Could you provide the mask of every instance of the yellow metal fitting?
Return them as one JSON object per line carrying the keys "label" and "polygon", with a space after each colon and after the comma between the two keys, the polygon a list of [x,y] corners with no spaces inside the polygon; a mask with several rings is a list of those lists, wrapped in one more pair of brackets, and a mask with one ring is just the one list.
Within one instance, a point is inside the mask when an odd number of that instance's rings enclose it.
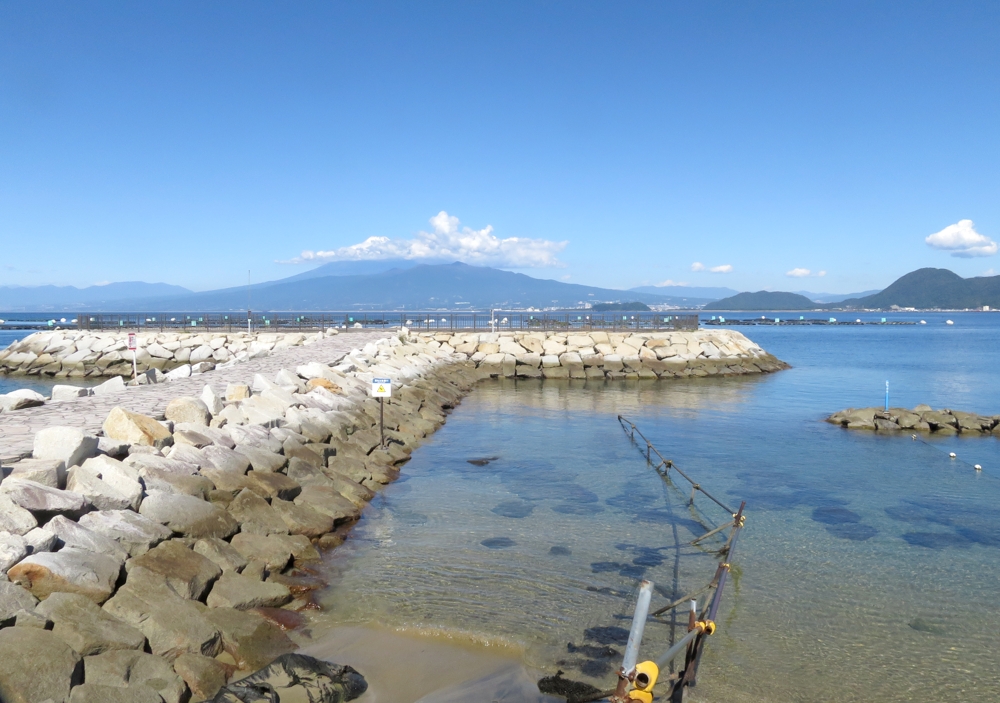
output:
{"label": "yellow metal fitting", "polygon": [[738,527],[742,528],[745,524],[746,516],[744,515],[739,517]]}
{"label": "yellow metal fitting", "polygon": [[635,690],[646,692],[652,692],[653,688],[657,682],[659,671],[657,664],[652,661],[645,661],[636,665],[633,683]]}
{"label": "yellow metal fitting", "polygon": [[713,621],[707,620],[709,621],[700,621],[696,622],[695,627],[705,634],[710,635],[714,634],[716,629],[716,625]]}
{"label": "yellow metal fitting", "polygon": [[649,692],[636,690],[629,691],[628,697],[630,701],[637,701],[643,703],[652,703],[653,699],[653,694]]}

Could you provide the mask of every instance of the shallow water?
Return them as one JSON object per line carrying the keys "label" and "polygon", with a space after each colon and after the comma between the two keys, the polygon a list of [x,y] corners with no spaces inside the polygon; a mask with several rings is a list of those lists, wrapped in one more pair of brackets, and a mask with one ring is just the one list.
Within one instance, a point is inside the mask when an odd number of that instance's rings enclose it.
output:
{"label": "shallow water", "polygon": [[[53,386],[59,384],[69,384],[81,386],[88,386],[95,385],[104,379],[93,380],[89,379],[58,379],[36,376],[10,376],[0,373],[0,395],[16,390],[26,388],[46,395],[50,394]],[[32,334],[33,330],[0,330],[0,350],[4,349],[11,344]]]}
{"label": "shallow water", "polygon": [[[821,420],[842,407],[882,404],[885,379],[892,383],[893,405],[927,404],[996,413],[1000,374],[989,361],[1000,337],[998,316],[951,314],[955,327],[924,314],[930,325],[918,327],[744,328],[746,334],[795,368],[764,377],[638,383],[490,382],[478,386],[404,468],[403,477],[374,500],[347,542],[325,565],[333,584],[324,594],[325,622],[431,629],[481,642],[522,648],[525,663],[599,684],[612,684],[639,578],[649,578],[657,584],[654,606],[706,583],[715,569],[714,556],[687,543],[727,515],[701,497],[690,511],[686,492],[670,487],[651,470],[615,421],[618,413],[633,419],[661,451],[731,506],[747,500],[747,518],[716,634],[709,642],[694,699],[812,701],[997,700],[1000,696],[1000,611],[996,606],[1000,573],[1000,523],[992,511],[1000,496],[1000,443],[991,437],[933,439],[928,442],[842,430]],[[671,627],[651,622],[647,627],[643,654],[653,658],[670,644]]]}

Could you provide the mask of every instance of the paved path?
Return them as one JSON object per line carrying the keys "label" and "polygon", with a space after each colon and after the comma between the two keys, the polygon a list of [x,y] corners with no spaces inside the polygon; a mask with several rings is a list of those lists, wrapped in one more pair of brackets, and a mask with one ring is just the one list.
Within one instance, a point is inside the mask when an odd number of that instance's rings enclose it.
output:
{"label": "paved path", "polygon": [[118,406],[140,413],[161,418],[168,402],[174,398],[185,395],[199,396],[207,383],[222,396],[228,383],[251,383],[254,374],[260,373],[272,379],[279,370],[315,361],[332,364],[350,351],[388,335],[383,331],[351,331],[307,345],[280,350],[261,358],[166,383],[128,388],[125,392],[101,396],[92,396],[57,402],[50,402],[43,406],[0,414],[0,461],[17,460],[32,451],[34,434],[41,429],[52,426],[75,426],[92,433],[100,429],[105,418],[113,407]]}

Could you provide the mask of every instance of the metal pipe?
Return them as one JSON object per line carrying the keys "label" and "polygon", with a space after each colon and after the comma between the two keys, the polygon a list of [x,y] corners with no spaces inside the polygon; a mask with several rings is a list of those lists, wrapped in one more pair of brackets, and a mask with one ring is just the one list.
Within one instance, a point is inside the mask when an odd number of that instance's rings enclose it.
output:
{"label": "metal pipe", "polygon": [[666,651],[656,662],[657,667],[662,670],[678,655],[684,651],[689,643],[693,641],[700,633],[699,629],[695,629],[688,632],[685,636]]}
{"label": "metal pipe", "polygon": [[628,676],[633,671],[637,662],[639,649],[643,635],[651,600],[653,585],[651,581],[643,580],[640,585],[639,594],[627,643],[621,671],[621,675]]}

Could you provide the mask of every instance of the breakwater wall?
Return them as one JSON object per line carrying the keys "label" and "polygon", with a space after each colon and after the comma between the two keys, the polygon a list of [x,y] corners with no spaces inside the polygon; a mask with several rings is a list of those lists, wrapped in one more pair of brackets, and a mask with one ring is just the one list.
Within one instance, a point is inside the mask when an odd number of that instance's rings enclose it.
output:
{"label": "breakwater wall", "polygon": [[[128,348],[128,332],[47,331],[34,333],[0,351],[0,372],[61,378],[133,376],[133,353]],[[189,333],[137,333],[136,365],[140,374],[152,370],[168,372],[188,365],[197,372],[207,371],[219,365],[236,363],[265,355],[274,350],[308,344],[338,333],[334,328],[323,332],[303,333],[297,332],[223,333],[219,332]]]}
{"label": "breakwater wall", "polygon": [[594,379],[643,378],[647,379],[698,376],[735,375],[773,372],[789,367],[735,330],[687,331],[618,333],[598,331],[563,332],[440,333],[423,335],[432,347],[457,353],[475,363],[484,374],[508,377]]}
{"label": "breakwater wall", "polygon": [[852,408],[840,411],[828,417],[827,421],[850,429],[886,432],[914,431],[947,435],[962,434],[987,435],[992,434],[1000,437],[1000,415],[987,416],[955,410],[945,409],[934,410],[929,405],[919,405],[911,410],[904,408],[891,408],[887,411],[882,408],[871,407],[856,409]]}

